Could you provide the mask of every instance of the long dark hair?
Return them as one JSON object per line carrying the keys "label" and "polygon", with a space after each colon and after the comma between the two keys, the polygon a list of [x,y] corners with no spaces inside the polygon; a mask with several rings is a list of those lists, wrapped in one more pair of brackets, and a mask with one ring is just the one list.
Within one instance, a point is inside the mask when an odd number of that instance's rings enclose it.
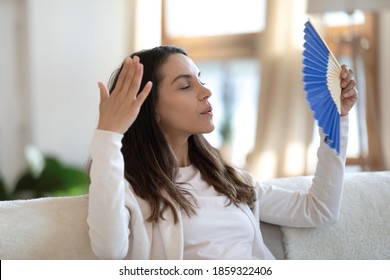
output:
{"label": "long dark hair", "polygon": [[[183,49],[172,46],[161,46],[155,48],[134,53],[131,57],[138,56],[144,67],[144,72],[140,88],[142,89],[147,82],[152,80],[153,84],[152,89],[141,108],[138,116],[133,124],[124,135],[122,142],[122,150],[125,166],[125,177],[129,182],[137,195],[148,202],[151,208],[151,213],[147,220],[157,222],[169,207],[173,212],[175,224],[178,220],[177,208],[182,208],[187,215],[196,214],[196,200],[176,184],[176,176],[178,171],[177,162],[157,121],[155,108],[159,93],[159,87],[164,77],[160,70],[170,55],[175,54],[188,55]],[[231,203],[238,204],[242,202],[252,204],[254,200],[254,188],[232,167],[225,162],[217,149],[211,146],[202,134],[196,134],[189,137],[189,158],[191,162],[201,173],[203,178],[219,192],[227,196]],[[113,91],[116,85],[119,74],[124,64],[111,75],[109,86],[109,92]]]}

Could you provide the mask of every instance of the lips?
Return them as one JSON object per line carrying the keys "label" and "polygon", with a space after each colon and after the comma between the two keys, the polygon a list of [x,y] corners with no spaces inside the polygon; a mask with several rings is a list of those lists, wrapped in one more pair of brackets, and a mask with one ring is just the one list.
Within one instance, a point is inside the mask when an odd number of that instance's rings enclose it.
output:
{"label": "lips", "polygon": [[201,114],[206,114],[211,115],[212,113],[213,108],[210,106],[206,108]]}

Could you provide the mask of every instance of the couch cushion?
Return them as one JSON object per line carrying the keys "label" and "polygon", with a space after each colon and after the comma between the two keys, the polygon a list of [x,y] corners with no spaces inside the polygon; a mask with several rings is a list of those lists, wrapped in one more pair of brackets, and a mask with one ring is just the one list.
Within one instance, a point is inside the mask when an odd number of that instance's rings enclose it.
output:
{"label": "couch cushion", "polygon": [[88,235],[88,227],[86,221],[88,196],[79,196],[75,197],[43,198],[29,200],[9,201],[0,201],[0,259],[20,259],[24,260],[31,259],[96,259],[90,247],[90,243]]}
{"label": "couch cushion", "polygon": [[[362,172],[360,173],[347,173],[345,176],[345,185],[342,203],[340,211],[339,221],[334,225],[322,228],[299,228],[281,227],[283,235],[283,241],[287,259],[320,259],[324,260],[335,259],[390,259],[390,172]],[[286,188],[293,189],[307,189],[310,185],[311,181],[311,177],[296,177],[291,178],[271,180],[269,183],[279,185]]]}

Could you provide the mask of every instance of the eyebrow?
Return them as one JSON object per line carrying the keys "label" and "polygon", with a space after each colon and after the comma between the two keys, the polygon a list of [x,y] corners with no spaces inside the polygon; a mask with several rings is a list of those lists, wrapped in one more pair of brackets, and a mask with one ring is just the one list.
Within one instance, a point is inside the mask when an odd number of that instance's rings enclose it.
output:
{"label": "eyebrow", "polygon": [[[174,80],[170,83],[172,84],[176,82],[177,80],[182,79],[190,79],[194,77],[190,74],[182,74],[180,75],[179,75],[173,79]],[[201,72],[198,73],[198,79],[201,75]]]}

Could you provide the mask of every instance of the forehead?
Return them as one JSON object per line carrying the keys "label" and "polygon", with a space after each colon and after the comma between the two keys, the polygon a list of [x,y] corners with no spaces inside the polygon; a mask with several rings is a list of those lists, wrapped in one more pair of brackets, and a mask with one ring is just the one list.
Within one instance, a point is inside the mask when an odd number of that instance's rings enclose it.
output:
{"label": "forehead", "polygon": [[199,70],[191,58],[182,54],[173,54],[169,56],[167,60],[164,64],[161,69],[162,75],[163,73],[164,80],[171,80],[175,79],[178,75],[188,74],[189,75],[193,75],[197,76],[199,72]]}

